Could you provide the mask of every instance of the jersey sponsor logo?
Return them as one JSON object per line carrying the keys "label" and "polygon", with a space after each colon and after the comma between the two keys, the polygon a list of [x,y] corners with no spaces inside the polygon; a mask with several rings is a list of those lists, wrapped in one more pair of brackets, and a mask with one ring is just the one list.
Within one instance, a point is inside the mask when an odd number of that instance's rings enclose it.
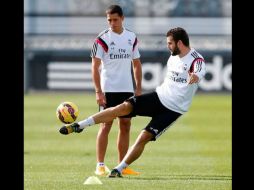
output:
{"label": "jersey sponsor logo", "polygon": [[131,57],[131,55],[127,53],[125,52],[127,52],[126,49],[120,49],[118,50],[119,54],[117,54],[113,53],[109,54],[110,59],[130,59]]}
{"label": "jersey sponsor logo", "polygon": [[168,74],[168,78],[173,81],[176,82],[182,83],[186,83],[187,81],[187,79],[186,78],[178,77],[179,73],[174,71],[172,71]]}
{"label": "jersey sponsor logo", "polygon": [[131,57],[131,55],[129,54],[109,54],[111,60],[112,59],[130,59]]}

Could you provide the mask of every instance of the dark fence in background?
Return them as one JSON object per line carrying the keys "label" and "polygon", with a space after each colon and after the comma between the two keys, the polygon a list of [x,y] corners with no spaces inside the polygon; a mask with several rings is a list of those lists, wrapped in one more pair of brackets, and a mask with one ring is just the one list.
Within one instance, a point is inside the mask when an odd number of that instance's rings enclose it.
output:
{"label": "dark fence in background", "polygon": [[[93,87],[91,71],[91,64],[90,51],[32,51],[26,52],[25,69],[26,76],[25,83],[25,91],[34,90],[50,90],[57,91],[61,90],[72,91],[93,91]],[[199,91],[210,92],[231,92],[232,88],[232,63],[231,52],[227,51],[199,51],[204,57],[206,61],[206,71],[205,79],[200,84]],[[151,91],[163,81],[166,70],[165,66],[170,53],[163,51],[140,51],[143,71],[143,91]]]}

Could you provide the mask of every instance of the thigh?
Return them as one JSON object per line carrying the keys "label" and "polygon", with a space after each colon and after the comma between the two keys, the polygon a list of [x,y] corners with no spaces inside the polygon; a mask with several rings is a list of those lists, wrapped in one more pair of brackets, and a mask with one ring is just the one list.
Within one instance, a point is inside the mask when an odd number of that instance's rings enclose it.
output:
{"label": "thigh", "polygon": [[155,140],[154,141],[170,127],[182,114],[169,110],[169,111],[162,113],[159,114],[151,118],[153,119],[149,122],[149,123],[144,129],[149,132],[153,134],[154,136],[155,137],[151,140]]}
{"label": "thigh", "polygon": [[136,116],[136,115],[143,116],[148,116],[152,117],[158,114],[158,113],[162,113],[168,111],[168,110],[160,101],[156,92],[150,92],[152,93],[143,94],[140,96],[134,96],[128,99],[127,101],[129,101],[133,106],[133,110],[131,114],[131,115]]}

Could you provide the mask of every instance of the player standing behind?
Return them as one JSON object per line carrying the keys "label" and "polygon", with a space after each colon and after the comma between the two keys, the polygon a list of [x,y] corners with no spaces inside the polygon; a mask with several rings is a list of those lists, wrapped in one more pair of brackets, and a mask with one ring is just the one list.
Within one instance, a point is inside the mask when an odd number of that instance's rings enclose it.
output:
{"label": "player standing behind", "polygon": [[[123,27],[124,16],[121,7],[117,5],[110,5],[106,11],[107,21],[110,28],[105,30],[99,34],[95,40],[91,53],[92,61],[92,74],[96,95],[96,100],[100,110],[115,106],[121,103],[125,100],[134,95],[133,79],[132,74],[132,66],[134,75],[136,89],[135,90],[135,96],[141,95],[141,86],[142,72],[140,59],[140,54],[137,45],[137,38],[134,32],[130,31]],[[106,174],[109,170],[104,163],[104,160],[108,143],[108,136],[113,123],[113,119],[101,124],[97,136],[96,144],[97,164],[95,174],[100,175]],[[131,122],[131,116],[126,116],[124,117],[118,117],[119,132],[117,140],[118,156],[118,162],[120,163],[127,152],[129,147],[129,143]],[[139,173],[127,167],[123,172],[123,174],[131,174],[138,175]]]}
{"label": "player standing behind", "polygon": [[66,135],[73,132],[79,133],[89,126],[103,122],[110,121],[116,117],[127,115],[137,116],[135,115],[144,116],[148,116],[152,118],[150,122],[141,132],[133,145],[120,163],[110,172],[109,177],[122,177],[122,171],[141,156],[146,144],[150,141],[154,141],[160,137],[179,117],[188,111],[195,93],[198,87],[198,84],[205,74],[205,62],[203,57],[195,49],[190,47],[188,34],[183,28],[177,27],[168,31],[166,36],[168,49],[172,52],[167,63],[167,73],[163,83],[153,92],[139,96],[135,96],[128,99],[119,105],[95,114],[82,121],[64,126],[60,129],[60,133]]}

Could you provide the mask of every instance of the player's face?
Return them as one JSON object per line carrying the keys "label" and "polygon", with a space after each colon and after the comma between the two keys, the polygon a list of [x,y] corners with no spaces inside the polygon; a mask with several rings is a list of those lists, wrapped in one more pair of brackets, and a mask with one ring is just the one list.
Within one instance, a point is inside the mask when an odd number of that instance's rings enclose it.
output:
{"label": "player's face", "polygon": [[109,25],[114,32],[118,32],[117,33],[122,31],[122,24],[124,17],[122,16],[120,16],[116,13],[112,14],[107,14],[107,21]]}
{"label": "player's face", "polygon": [[180,53],[180,49],[178,47],[177,43],[174,41],[172,36],[168,36],[167,39],[167,46],[171,53],[171,55],[176,56],[174,55],[179,55]]}

